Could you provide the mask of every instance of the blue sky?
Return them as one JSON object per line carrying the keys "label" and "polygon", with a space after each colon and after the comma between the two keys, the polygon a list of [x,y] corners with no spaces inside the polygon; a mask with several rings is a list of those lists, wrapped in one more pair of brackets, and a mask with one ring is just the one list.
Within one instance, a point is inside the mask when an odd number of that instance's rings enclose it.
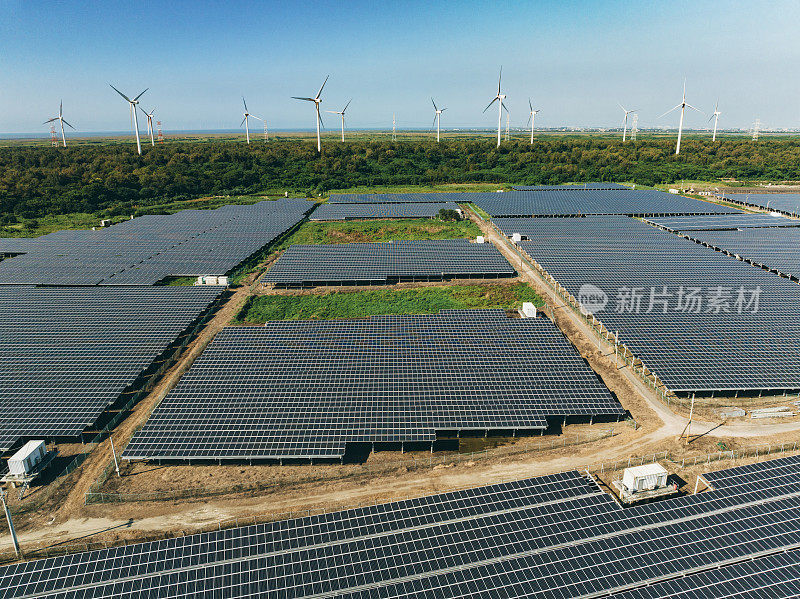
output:
{"label": "blue sky", "polygon": [[[429,127],[434,117],[430,96],[447,109],[442,118],[443,127],[494,126],[496,112],[481,113],[496,91],[498,66],[503,65],[504,90],[514,126],[523,126],[528,118],[528,95],[540,109],[537,126],[612,126],[622,122],[618,102],[640,110],[639,126],[675,125],[678,117],[655,118],[679,102],[683,78],[687,77],[687,101],[710,114],[719,95],[722,126],[747,127],[758,117],[767,127],[800,127],[800,34],[800,1],[771,2],[615,2],[564,1],[494,2],[222,2],[64,2],[0,0],[0,132],[46,132],[41,122],[57,113],[59,99],[63,98],[65,117],[80,131],[124,130],[129,127],[128,106],[106,85],[110,82],[131,96],[149,86],[141,102],[146,109],[154,107],[166,130],[236,128],[241,120],[241,94],[246,96],[251,113],[267,118],[272,129],[313,127],[313,105],[289,99],[294,95],[314,95],[327,74],[332,75],[323,94],[323,109],[338,110],[353,96],[348,124],[354,127],[390,127],[393,112],[400,127]],[[706,118],[687,113],[687,126],[705,127]],[[336,115],[326,115],[328,129],[337,127]]]}

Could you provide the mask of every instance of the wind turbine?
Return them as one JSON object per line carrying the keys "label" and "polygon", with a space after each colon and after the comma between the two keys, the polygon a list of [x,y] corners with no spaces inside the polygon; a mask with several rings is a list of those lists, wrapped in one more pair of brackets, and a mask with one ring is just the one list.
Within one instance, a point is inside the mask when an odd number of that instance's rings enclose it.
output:
{"label": "wind turbine", "polygon": [[529,97],[529,106],[530,110],[529,117],[529,123],[531,127],[531,136],[530,143],[533,144],[534,138],[534,127],[535,115],[541,110],[539,109],[534,110],[532,107],[532,103]]}
{"label": "wind turbine", "polygon": [[294,99],[309,101],[315,103],[316,113],[317,119],[316,124],[318,148],[318,152],[321,153],[321,149],[320,126],[322,123],[320,112],[321,94],[326,83],[329,77],[329,74],[325,79],[315,98],[305,97],[291,97]]}
{"label": "wind turbine", "polygon": [[638,109],[632,110],[628,110],[623,106],[619,102],[618,104],[624,112],[624,120],[623,143],[625,143],[627,134],[627,130],[628,116],[630,114],[636,113]]}
{"label": "wind turbine", "polygon": [[70,127],[74,129],[74,127],[63,119],[63,100],[60,103],[58,116],[47,120],[44,124],[50,123],[59,120],[62,138],[63,147],[67,148],[66,147],[65,135],[64,130],[64,124],[66,124]]}
{"label": "wind turbine", "polygon": [[343,109],[342,111],[325,111],[329,113],[341,115],[341,141],[343,142],[345,141],[344,134],[344,116],[347,109],[352,100],[352,97]]}
{"label": "wind turbine", "polygon": [[717,126],[718,122],[718,118],[721,113],[718,109],[718,100],[715,105],[714,113],[709,117],[709,122],[714,117],[714,127],[713,132],[712,141],[716,141]]}
{"label": "wind turbine", "polygon": [[675,154],[678,155],[680,151],[680,146],[681,142],[685,108],[688,107],[702,114],[702,112],[685,101],[686,80],[684,80],[684,85],[682,102],[658,117],[661,118],[666,115],[677,109],[680,109],[680,117],[677,141],[676,150]]}
{"label": "wind turbine", "polygon": [[497,147],[500,148],[501,138],[502,116],[502,111],[505,107],[503,101],[506,97],[506,95],[501,93],[502,66],[501,68],[498,83],[498,89],[497,94],[483,112],[485,113],[487,109],[493,105],[495,101],[499,102],[498,111],[498,118]]}
{"label": "wind turbine", "polygon": [[244,108],[243,119],[239,126],[244,125],[246,130],[246,136],[247,144],[250,144],[249,129],[249,118],[253,118],[259,120],[263,122],[263,119],[249,113],[244,97],[242,97]]}
{"label": "wind turbine", "polygon": [[109,84],[115,91],[129,103],[131,113],[133,120],[133,127],[135,134],[138,154],[141,155],[141,146],[138,127],[138,118],[135,109],[139,102],[139,98],[150,88],[147,88],[138,95],[132,100],[112,85]]}
{"label": "wind turbine", "polygon": [[155,110],[154,108],[149,114],[143,108],[139,107],[142,112],[146,115],[147,119],[147,128],[151,141],[151,145],[154,146],[154,138],[153,123],[152,121]]}
{"label": "wind turbine", "polygon": [[435,124],[437,129],[437,144],[440,140],[440,119],[441,115],[447,108],[438,109],[432,97],[431,100],[435,110],[435,114],[433,124]]}

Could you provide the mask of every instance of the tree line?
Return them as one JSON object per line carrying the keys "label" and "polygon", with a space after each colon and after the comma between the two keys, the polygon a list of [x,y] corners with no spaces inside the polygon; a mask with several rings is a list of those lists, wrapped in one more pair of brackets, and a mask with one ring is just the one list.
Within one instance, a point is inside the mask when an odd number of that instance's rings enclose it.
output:
{"label": "tree line", "polygon": [[0,147],[0,213],[4,220],[18,216],[30,219],[50,214],[107,211],[110,215],[135,213],[157,204],[209,195],[248,194],[271,190],[301,191],[310,195],[357,186],[486,182],[516,184],[549,184],[596,181],[631,181],[648,186],[685,179],[712,180],[725,177],[772,180],[800,180],[800,138],[772,138],[757,142],[739,137],[716,141],[685,138],[680,157],[674,155],[674,140],[651,138],[623,144],[619,139],[603,137],[540,136],[533,145],[519,138],[505,143],[498,149],[490,139],[447,140],[438,144],[431,141],[359,141],[325,144],[320,155],[311,143],[283,140],[247,145],[239,141],[173,143],[143,148],[143,156],[137,156],[127,144],[77,145],[67,148],[35,147]]}

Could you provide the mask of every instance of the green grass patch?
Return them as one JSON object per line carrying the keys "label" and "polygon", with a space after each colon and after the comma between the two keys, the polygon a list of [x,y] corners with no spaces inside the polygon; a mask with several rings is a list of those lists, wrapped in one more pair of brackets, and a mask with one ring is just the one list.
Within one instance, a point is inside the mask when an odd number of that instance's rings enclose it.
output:
{"label": "green grass patch", "polygon": [[193,276],[170,276],[172,277],[167,277],[156,283],[157,286],[193,286],[197,279],[197,277]]}
{"label": "green grass patch", "polygon": [[299,320],[345,318],[359,318],[374,315],[403,314],[425,314],[436,313],[444,309],[462,309],[495,308],[508,310],[520,308],[523,302],[532,302],[538,307],[545,305],[542,299],[527,283],[506,283],[507,284],[460,285],[394,290],[341,291],[303,295],[273,295],[251,296],[236,316],[235,322],[253,324],[277,320]]}
{"label": "green grass patch", "polygon": [[327,221],[323,222],[307,221],[280,245],[280,249],[296,244],[323,244],[365,242],[376,242],[400,240],[443,239],[474,238],[482,233],[474,223],[467,220],[455,221],[443,221],[436,219],[385,219],[364,221]]}

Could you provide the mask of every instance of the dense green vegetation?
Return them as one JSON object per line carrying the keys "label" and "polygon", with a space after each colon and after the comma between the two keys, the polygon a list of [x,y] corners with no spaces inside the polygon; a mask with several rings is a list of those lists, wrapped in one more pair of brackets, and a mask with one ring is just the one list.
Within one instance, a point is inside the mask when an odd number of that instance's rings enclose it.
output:
{"label": "dense green vegetation", "polygon": [[407,289],[354,291],[299,295],[273,295],[251,296],[237,315],[236,321],[242,323],[261,323],[274,320],[297,320],[343,318],[358,318],[372,315],[437,313],[443,309],[488,308],[515,309],[521,307],[522,302],[531,302],[540,307],[544,305],[543,301],[529,285],[524,283],[507,283],[503,284],[435,286]]}
{"label": "dense green vegetation", "polygon": [[757,143],[741,138],[728,138],[713,144],[708,139],[686,138],[681,156],[674,156],[674,140],[652,138],[623,145],[619,139],[604,137],[541,136],[532,145],[519,139],[504,143],[498,150],[489,139],[448,139],[439,144],[427,141],[412,142],[362,141],[326,143],[320,156],[310,142],[280,141],[252,145],[231,141],[173,143],[143,148],[143,156],[137,156],[128,144],[78,145],[67,148],[9,146],[0,148],[0,227],[16,216],[31,219],[54,214],[107,212],[112,215],[130,215],[151,206],[211,195],[249,194],[281,189],[316,196],[329,190],[362,186],[481,182],[533,184],[550,184],[574,181],[632,181],[645,186],[685,179],[711,180],[725,176],[739,179],[800,180],[800,138],[771,138]]}
{"label": "dense green vegetation", "polygon": [[441,221],[437,219],[380,219],[378,220],[350,221],[326,221],[322,222],[308,221],[304,223],[276,249],[281,249],[296,244],[318,244],[372,242],[400,240],[476,238],[482,232],[475,224],[468,220],[452,221]]}

